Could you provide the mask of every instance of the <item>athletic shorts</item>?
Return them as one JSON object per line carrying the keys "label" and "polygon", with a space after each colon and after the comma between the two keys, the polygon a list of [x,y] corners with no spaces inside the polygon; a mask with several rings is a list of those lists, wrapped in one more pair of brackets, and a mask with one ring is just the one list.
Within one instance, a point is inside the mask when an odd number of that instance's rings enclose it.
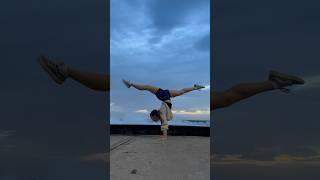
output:
{"label": "athletic shorts", "polygon": [[171,96],[169,90],[164,90],[160,88],[159,89],[155,94],[158,99],[162,101],[170,100]]}

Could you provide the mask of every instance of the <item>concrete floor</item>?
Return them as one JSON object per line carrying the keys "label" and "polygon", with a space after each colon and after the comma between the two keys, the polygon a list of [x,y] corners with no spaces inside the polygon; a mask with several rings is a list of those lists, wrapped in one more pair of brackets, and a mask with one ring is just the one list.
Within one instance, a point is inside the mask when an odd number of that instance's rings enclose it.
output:
{"label": "concrete floor", "polygon": [[210,180],[210,137],[182,136],[169,136],[167,141],[161,141],[159,136],[129,136],[111,135],[111,152],[110,156],[111,180],[181,180]]}

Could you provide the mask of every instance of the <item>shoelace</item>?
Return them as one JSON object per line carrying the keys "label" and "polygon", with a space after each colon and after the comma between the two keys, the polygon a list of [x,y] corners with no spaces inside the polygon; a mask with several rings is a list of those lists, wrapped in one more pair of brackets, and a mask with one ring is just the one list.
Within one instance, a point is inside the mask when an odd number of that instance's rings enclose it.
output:
{"label": "shoelace", "polygon": [[281,79],[277,78],[276,78],[272,81],[275,83],[274,86],[275,87],[281,91],[285,93],[290,93],[291,91],[289,88],[283,87],[280,86],[277,81],[281,81]]}

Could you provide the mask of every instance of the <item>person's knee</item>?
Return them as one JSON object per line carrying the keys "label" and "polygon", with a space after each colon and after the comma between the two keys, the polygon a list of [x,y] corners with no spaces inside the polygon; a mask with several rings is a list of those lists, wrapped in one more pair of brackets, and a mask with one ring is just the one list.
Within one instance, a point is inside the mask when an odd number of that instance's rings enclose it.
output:
{"label": "person's knee", "polygon": [[182,95],[186,92],[185,89],[183,89],[178,91],[177,92],[177,93],[180,97]]}
{"label": "person's knee", "polygon": [[222,108],[227,107],[232,105],[236,102],[238,101],[238,95],[236,93],[228,92],[222,92],[224,93],[220,93],[217,97],[216,95],[216,99],[217,100],[213,99],[213,104],[214,108]]}

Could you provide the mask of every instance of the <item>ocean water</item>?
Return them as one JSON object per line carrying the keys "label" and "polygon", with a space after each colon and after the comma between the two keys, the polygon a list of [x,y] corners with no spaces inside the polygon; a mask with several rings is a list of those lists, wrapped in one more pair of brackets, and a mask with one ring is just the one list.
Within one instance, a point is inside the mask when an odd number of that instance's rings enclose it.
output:
{"label": "ocean water", "polygon": [[[208,120],[186,120],[178,119],[174,119],[169,121],[169,125],[189,126],[209,127],[210,127],[210,121]],[[139,119],[131,120],[127,120],[111,119],[110,124],[113,125],[160,125],[160,122],[154,122],[151,120]]]}

